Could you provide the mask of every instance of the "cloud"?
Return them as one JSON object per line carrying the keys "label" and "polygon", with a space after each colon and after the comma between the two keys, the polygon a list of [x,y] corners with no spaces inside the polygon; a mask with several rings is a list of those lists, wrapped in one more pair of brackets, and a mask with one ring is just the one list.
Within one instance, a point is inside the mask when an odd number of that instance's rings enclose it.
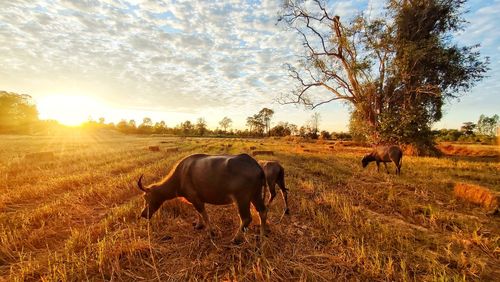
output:
{"label": "cloud", "polygon": [[[282,64],[293,61],[304,51],[297,35],[276,24],[281,2],[272,0],[254,1],[164,1],[142,0],[74,0],[57,1],[45,0],[18,0],[14,1],[2,1],[0,19],[0,82],[3,87],[26,89],[33,94],[48,95],[52,91],[73,91],[78,88],[82,91],[99,97],[111,105],[125,107],[129,105],[156,110],[194,112],[207,111],[207,107],[219,112],[226,108],[258,109],[264,105],[270,105],[276,96],[291,89],[291,83]],[[461,35],[461,39],[485,42],[486,46],[498,47],[498,21],[493,11],[500,9],[498,1],[489,6],[475,10],[469,31]],[[363,7],[371,6],[373,10],[380,9],[382,2],[378,0],[363,1],[337,1],[329,7],[333,14],[348,17]]]}

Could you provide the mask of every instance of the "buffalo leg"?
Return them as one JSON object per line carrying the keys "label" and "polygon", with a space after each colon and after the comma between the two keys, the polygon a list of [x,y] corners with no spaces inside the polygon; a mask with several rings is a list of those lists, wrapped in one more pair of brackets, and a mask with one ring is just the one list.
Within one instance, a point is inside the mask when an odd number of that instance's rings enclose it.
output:
{"label": "buffalo leg", "polygon": [[250,223],[251,223],[250,204],[249,202],[241,201],[237,203],[239,215],[240,215],[240,226],[236,234],[232,240],[233,243],[238,244],[242,242],[243,242],[244,237],[244,233],[247,229]]}
{"label": "buffalo leg", "polygon": [[[267,187],[265,186],[264,185],[262,193],[263,195],[263,199],[265,200],[267,196]],[[267,186],[271,186],[268,184],[270,183],[266,181]]]}
{"label": "buffalo leg", "polygon": [[387,167],[387,165],[384,161],[384,164],[387,174],[389,174],[389,171]]}
{"label": "buffalo leg", "polygon": [[202,216],[204,220],[206,225],[208,226],[208,230],[210,237],[214,237],[215,235],[215,233],[212,228],[210,223],[208,215],[205,209],[203,209]]}
{"label": "buffalo leg", "polygon": [[[268,206],[270,206],[275,197],[277,193],[276,194],[276,190],[275,188],[276,184],[277,183],[273,182],[269,184],[269,188],[271,196],[268,203]],[[265,201],[265,198],[264,199]]]}
{"label": "buffalo leg", "polygon": [[279,187],[280,187],[281,192],[283,199],[285,203],[285,214],[287,214],[287,216],[290,212],[289,211],[287,195],[287,190],[289,190],[285,187],[284,178],[285,177],[281,177],[277,182]]}
{"label": "buffalo leg", "polygon": [[376,163],[377,167],[377,172],[381,172],[379,171],[380,169],[380,162],[377,161]]}
{"label": "buffalo leg", "polygon": [[203,222],[204,221],[203,218],[202,214],[199,212],[197,213],[198,219],[196,223],[194,228],[198,230],[203,229],[205,226]]}
{"label": "buffalo leg", "polygon": [[212,229],[208,215],[205,209],[205,207],[203,203],[193,203],[194,206],[203,220],[204,224],[208,227],[208,232],[210,237],[214,237],[215,234]]}
{"label": "buffalo leg", "polygon": [[257,194],[256,193],[252,200],[252,203],[258,212],[259,213],[260,221],[260,230],[261,236],[263,236],[270,232],[270,230],[267,224],[267,215],[268,209],[265,204],[263,199],[257,196],[259,195]]}

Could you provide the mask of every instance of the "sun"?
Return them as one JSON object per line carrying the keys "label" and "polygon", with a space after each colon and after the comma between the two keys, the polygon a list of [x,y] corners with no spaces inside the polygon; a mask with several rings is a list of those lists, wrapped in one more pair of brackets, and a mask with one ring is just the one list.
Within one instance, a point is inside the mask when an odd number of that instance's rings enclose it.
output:
{"label": "sun", "polygon": [[59,123],[70,126],[76,126],[80,125],[91,117],[95,117],[102,112],[103,106],[98,100],[90,96],[82,95],[50,95],[42,97],[38,100],[37,106],[41,119],[48,119],[57,120]]}

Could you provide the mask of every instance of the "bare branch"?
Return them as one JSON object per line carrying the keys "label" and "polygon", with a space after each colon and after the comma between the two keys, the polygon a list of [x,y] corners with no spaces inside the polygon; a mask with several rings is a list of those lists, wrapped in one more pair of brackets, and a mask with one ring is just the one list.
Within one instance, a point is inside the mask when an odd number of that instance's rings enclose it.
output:
{"label": "bare branch", "polygon": [[333,101],[342,99],[343,98],[335,97],[318,103],[317,103],[311,106],[311,109],[314,109],[322,105]]}

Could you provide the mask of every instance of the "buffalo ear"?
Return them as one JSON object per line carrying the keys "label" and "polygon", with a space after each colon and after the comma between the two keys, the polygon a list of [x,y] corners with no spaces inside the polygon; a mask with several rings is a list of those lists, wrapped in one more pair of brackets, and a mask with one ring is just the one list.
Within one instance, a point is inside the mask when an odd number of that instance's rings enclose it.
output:
{"label": "buffalo ear", "polygon": [[139,189],[144,192],[147,192],[146,188],[145,190],[142,184],[142,181],[143,175],[141,175],[137,183]]}

